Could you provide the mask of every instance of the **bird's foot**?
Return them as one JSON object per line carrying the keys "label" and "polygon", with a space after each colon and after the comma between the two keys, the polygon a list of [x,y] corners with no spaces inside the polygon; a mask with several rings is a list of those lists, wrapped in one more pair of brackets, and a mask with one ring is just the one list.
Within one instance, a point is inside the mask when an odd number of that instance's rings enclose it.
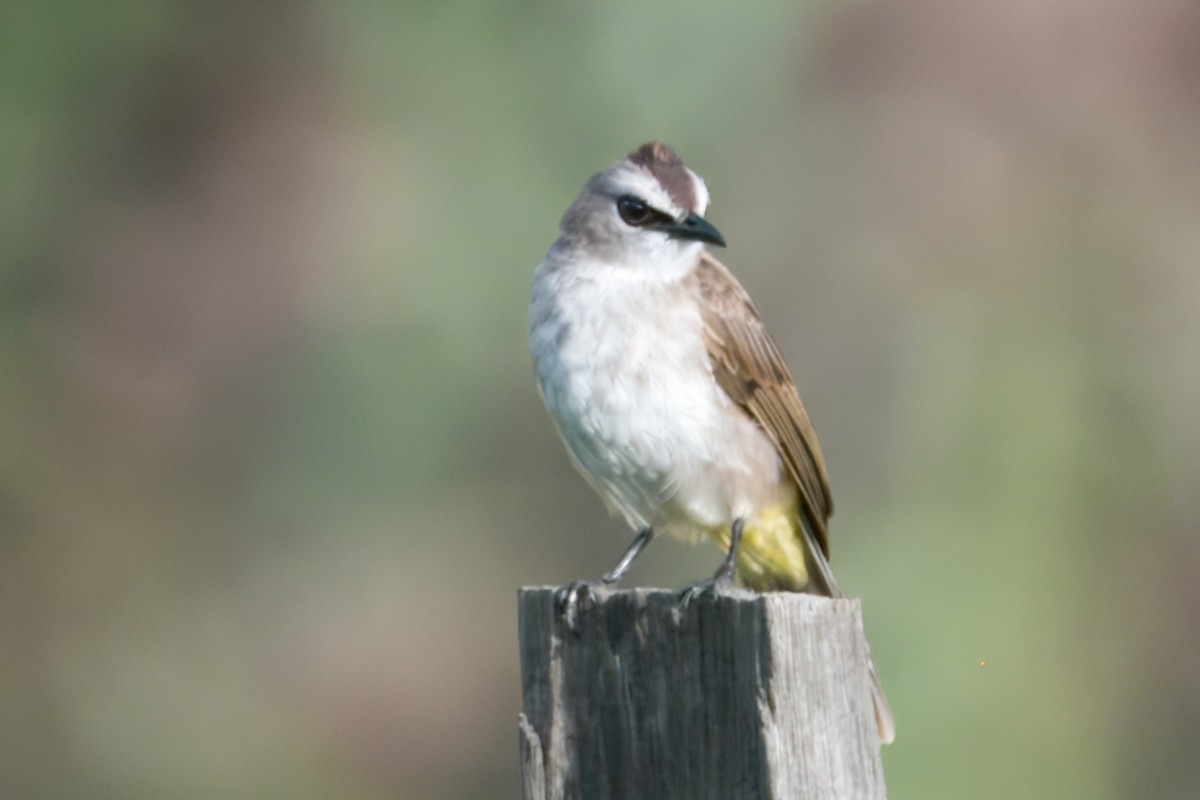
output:
{"label": "bird's foot", "polygon": [[580,611],[590,606],[594,603],[597,586],[594,582],[583,580],[576,580],[556,589],[554,593],[554,602],[556,611],[562,619],[567,628],[573,632],[577,632]]}
{"label": "bird's foot", "polygon": [[682,609],[686,609],[693,603],[705,597],[715,597],[719,594],[733,588],[734,584],[732,571],[728,572],[721,570],[714,577],[702,580],[687,587],[680,593],[679,600]]}

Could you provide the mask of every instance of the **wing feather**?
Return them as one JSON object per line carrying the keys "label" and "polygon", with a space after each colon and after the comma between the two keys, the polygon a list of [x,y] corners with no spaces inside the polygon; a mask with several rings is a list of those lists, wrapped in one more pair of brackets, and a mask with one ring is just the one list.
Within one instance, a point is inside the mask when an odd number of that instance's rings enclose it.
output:
{"label": "wing feather", "polygon": [[[800,521],[812,578],[819,592],[834,597],[844,596],[829,566],[827,521],[833,510],[823,456],[810,420],[780,352],[767,332],[746,291],[725,267],[706,253],[690,278],[696,290],[701,294],[707,348],[715,379],[729,397],[759,423],[775,445],[794,480],[801,499]],[[869,665],[877,729],[883,742],[891,744],[895,735],[894,722],[872,661]]]}
{"label": "wing feather", "polygon": [[833,510],[824,460],[815,432],[782,355],[766,330],[746,291],[723,265],[706,253],[690,279],[702,298],[706,343],[715,379],[730,398],[758,422],[773,442],[798,488],[805,516],[825,558],[829,552],[827,522]]}

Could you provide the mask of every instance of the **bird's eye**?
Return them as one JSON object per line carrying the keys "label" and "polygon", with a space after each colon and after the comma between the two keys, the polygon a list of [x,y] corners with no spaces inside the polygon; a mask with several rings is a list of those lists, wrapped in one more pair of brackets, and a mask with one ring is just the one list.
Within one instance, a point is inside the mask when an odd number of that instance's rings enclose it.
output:
{"label": "bird's eye", "polygon": [[645,202],[636,197],[627,194],[617,200],[617,207],[619,214],[623,221],[630,225],[635,226],[643,225],[652,218],[652,210]]}

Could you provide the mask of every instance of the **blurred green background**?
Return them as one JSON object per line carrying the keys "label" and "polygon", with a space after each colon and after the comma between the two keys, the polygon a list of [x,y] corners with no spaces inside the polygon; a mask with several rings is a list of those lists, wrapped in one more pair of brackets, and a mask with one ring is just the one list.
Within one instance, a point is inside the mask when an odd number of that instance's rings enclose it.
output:
{"label": "blurred green background", "polygon": [[[0,13],[0,796],[15,798],[518,798],[515,588],[596,576],[611,566],[629,536],[573,472],[535,393],[524,337],[529,280],[566,206],[588,176],[651,137],[669,141],[708,182],[726,251],[792,364],[828,457],[837,509],[831,536],[842,585],[864,599],[865,621],[900,730],[884,761],[893,798],[1195,798],[1200,792],[1200,173],[1200,6],[1186,0],[890,1],[724,6],[677,2],[38,3],[4,0]],[[664,541],[651,547],[630,583],[676,586],[712,571],[717,551]]]}

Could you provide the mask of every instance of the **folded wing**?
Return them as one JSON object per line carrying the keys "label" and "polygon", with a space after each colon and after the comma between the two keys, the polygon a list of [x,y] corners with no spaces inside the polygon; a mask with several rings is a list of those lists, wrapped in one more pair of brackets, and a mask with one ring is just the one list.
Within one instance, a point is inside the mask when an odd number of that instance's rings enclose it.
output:
{"label": "folded wing", "polygon": [[802,506],[802,521],[809,537],[814,540],[820,551],[813,554],[818,572],[824,576],[831,596],[840,594],[825,562],[829,553],[827,522],[833,510],[824,460],[815,432],[782,355],[766,330],[746,291],[724,265],[706,253],[690,278],[694,289],[701,295],[707,348],[714,377],[731,400],[757,421],[774,444],[798,488]]}

